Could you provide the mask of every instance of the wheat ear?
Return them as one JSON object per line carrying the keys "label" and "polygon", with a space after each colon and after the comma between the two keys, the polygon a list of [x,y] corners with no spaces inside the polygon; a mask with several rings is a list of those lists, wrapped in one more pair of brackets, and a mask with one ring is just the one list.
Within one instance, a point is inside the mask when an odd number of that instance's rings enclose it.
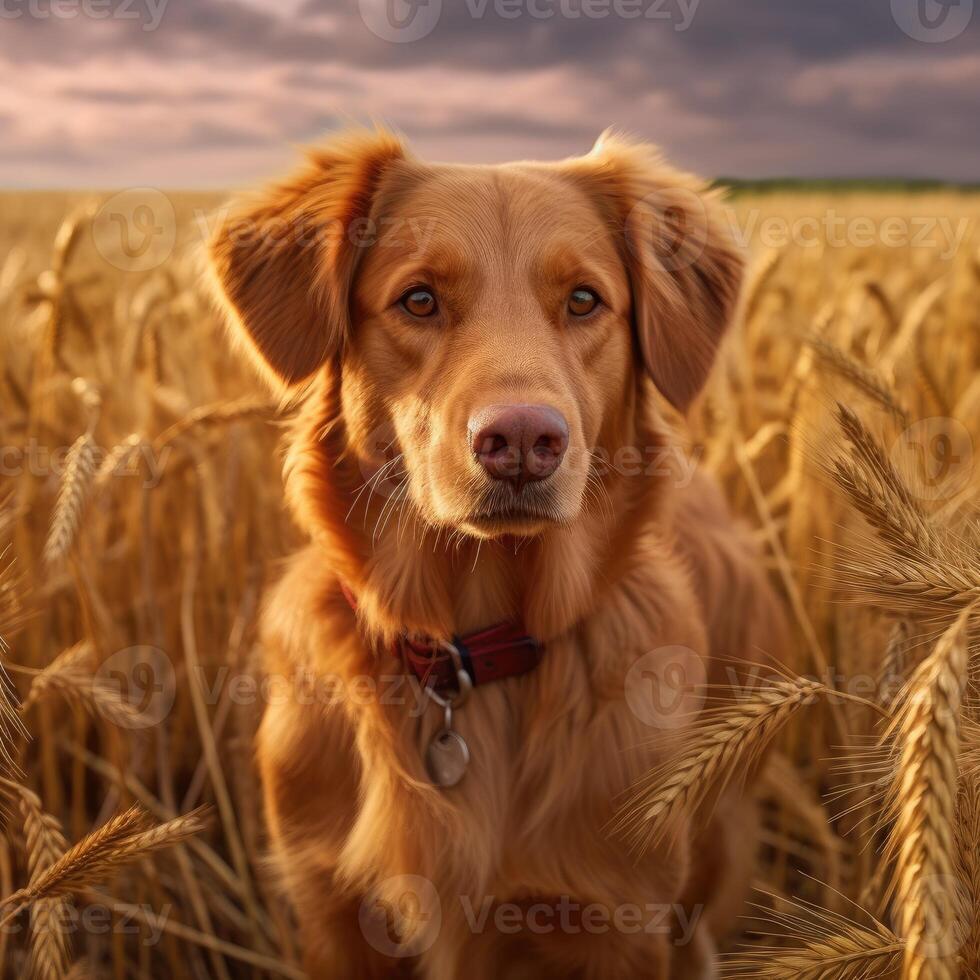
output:
{"label": "wheat ear", "polygon": [[199,832],[206,826],[209,807],[205,806],[160,825],[147,829],[148,814],[139,807],[133,807],[111,819],[104,825],[78,842],[27,887],[16,892],[0,902],[0,910],[10,910],[0,926],[6,924],[21,911],[42,899],[62,897],[89,886],[128,863],[161,848],[172,846]]}
{"label": "wheat ear", "polygon": [[35,677],[20,707],[20,714],[24,715],[48,694],[56,692],[69,701],[121,728],[132,729],[140,727],[139,710],[123,698],[121,691],[115,686],[106,683],[92,672],[93,652],[87,641],[83,641],[63,652]]}
{"label": "wheat ear", "polygon": [[898,965],[905,943],[882,923],[872,917],[870,926],[863,926],[844,916],[801,900],[788,900],[792,911],[769,911],[763,920],[779,928],[779,935],[796,941],[790,947],[767,945],[738,953],[723,960],[720,973],[723,978],[747,977],[810,980],[856,980],[889,975]]}
{"label": "wheat ear", "polygon": [[969,908],[975,910],[968,920],[968,926],[960,951],[961,965],[976,972],[980,971],[980,916],[976,910],[980,909],[980,776],[974,771],[963,777],[958,796],[956,828],[957,846],[957,865],[961,880],[966,890]]}
{"label": "wheat ear", "polygon": [[957,801],[960,706],[967,678],[968,652],[966,638],[967,621],[974,611],[972,606],[961,613],[910,677],[899,712],[887,735],[895,741],[896,765],[895,778],[887,798],[887,813],[894,819],[886,852],[895,861],[894,888],[900,931],[905,940],[904,975],[911,980],[956,980],[958,942],[951,941],[950,902],[957,861],[953,832]]}
{"label": "wheat ear", "polygon": [[[17,746],[25,739],[30,737],[18,711],[17,705],[18,697],[16,689],[10,681],[2,662],[0,662],[0,788],[4,785],[6,777],[11,777],[19,773],[18,754]],[[4,823],[5,811],[3,804],[3,793],[0,791],[0,829]],[[0,654],[5,653],[7,649],[2,637],[0,637]]]}
{"label": "wheat ear", "polygon": [[717,794],[739,773],[744,774],[775,735],[802,706],[827,690],[824,685],[803,677],[791,679],[777,679],[734,705],[707,711],[699,717],[693,730],[682,735],[679,749],[668,762],[652,771],[637,784],[632,797],[615,817],[610,830],[623,837],[636,851],[651,847],[668,837],[678,815],[698,811],[709,797]]}
{"label": "wheat ear", "polygon": [[125,471],[143,447],[144,441],[138,433],[134,433],[112,448],[100,465],[95,476],[96,488],[103,489],[113,476]]}
{"label": "wheat ear", "polygon": [[980,598],[980,540],[976,528],[966,527],[957,535],[931,524],[891,461],[857,416],[843,405],[838,404],[838,420],[854,451],[850,458],[839,457],[832,468],[834,479],[888,549],[887,555],[865,551],[839,563],[839,584],[849,586],[855,599],[872,603],[887,612],[920,620],[932,618],[946,623]]}
{"label": "wheat ear", "polygon": [[[61,980],[67,972],[70,953],[66,916],[66,906],[64,897],[38,900],[32,909],[31,924],[31,956],[32,976],[40,980]],[[24,834],[30,880],[32,883],[63,855],[69,847],[58,819],[44,810],[40,798],[26,786],[14,784],[19,800],[19,808],[24,821]]]}
{"label": "wheat ear", "polygon": [[20,706],[20,714],[26,714],[50,689],[59,687],[59,676],[64,673],[89,669],[93,658],[93,651],[90,642],[82,641],[63,651],[46,667],[35,676]]}
{"label": "wheat ear", "polygon": [[819,362],[831,370],[881,406],[895,417],[903,427],[907,427],[909,423],[908,411],[901,405],[896,395],[879,375],[871,369],[863,365],[837,346],[814,334],[807,334],[805,340],[808,345],[817,355]]}
{"label": "wheat ear", "polygon": [[862,514],[886,542],[900,549],[911,547],[928,552],[931,539],[931,530],[927,519],[908,486],[882,448],[857,415],[843,404],[837,403],[837,420],[844,435],[852,445],[854,451],[851,457],[840,457],[835,461],[837,482]]}
{"label": "wheat ear", "polygon": [[72,445],[66,457],[65,468],[43,556],[46,563],[54,563],[64,558],[70,550],[82,518],[95,470],[95,443],[91,432],[86,432]]}

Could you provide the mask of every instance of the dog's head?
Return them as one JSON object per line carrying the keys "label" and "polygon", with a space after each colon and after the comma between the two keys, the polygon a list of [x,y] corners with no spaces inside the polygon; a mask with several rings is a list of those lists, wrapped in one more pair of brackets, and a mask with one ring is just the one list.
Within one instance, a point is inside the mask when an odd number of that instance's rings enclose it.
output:
{"label": "dog's head", "polygon": [[234,326],[264,369],[282,386],[300,388],[326,369],[339,375],[344,420],[352,451],[369,458],[380,443],[394,442],[406,477],[405,490],[426,522],[481,537],[536,533],[550,525],[572,522],[584,506],[597,448],[612,452],[633,436],[644,372],[672,404],[683,411],[701,389],[734,306],[742,266],[723,229],[716,201],[696,180],[666,167],[652,147],[606,137],[586,156],[552,164],[518,163],[494,166],[427,165],[411,157],[397,139],[383,132],[342,136],[315,153],[297,176],[241,204],[210,244],[212,264]]}

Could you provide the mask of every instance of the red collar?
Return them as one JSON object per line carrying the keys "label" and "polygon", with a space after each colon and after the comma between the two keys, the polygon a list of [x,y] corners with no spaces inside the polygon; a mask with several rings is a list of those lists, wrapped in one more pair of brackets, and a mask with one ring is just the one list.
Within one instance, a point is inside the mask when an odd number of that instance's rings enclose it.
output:
{"label": "red collar", "polygon": [[[540,663],[544,653],[544,645],[527,633],[522,622],[500,623],[464,636],[453,636],[449,642],[426,637],[419,639],[402,633],[396,642],[396,655],[401,657],[420,683],[442,697],[452,698],[465,693],[466,681],[458,675],[464,671],[471,686],[477,686],[530,672]],[[342,591],[350,607],[356,611],[357,599],[349,589],[342,585]]]}

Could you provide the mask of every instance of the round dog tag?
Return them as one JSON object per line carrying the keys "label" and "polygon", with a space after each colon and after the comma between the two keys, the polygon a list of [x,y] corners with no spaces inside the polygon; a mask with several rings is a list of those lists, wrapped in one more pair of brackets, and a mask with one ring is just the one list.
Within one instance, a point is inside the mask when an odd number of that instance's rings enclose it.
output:
{"label": "round dog tag", "polygon": [[470,760],[470,754],[466,742],[458,732],[444,729],[429,743],[426,754],[426,769],[433,783],[442,788],[452,787],[459,783],[465,774]]}

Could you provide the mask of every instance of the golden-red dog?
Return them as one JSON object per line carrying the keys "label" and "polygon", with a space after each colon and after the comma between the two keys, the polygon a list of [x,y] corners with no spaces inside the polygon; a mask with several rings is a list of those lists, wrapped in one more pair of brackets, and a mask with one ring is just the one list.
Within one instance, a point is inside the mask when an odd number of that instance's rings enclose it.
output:
{"label": "golden-red dog", "polygon": [[[742,270],[713,197],[694,179],[667,167],[651,147],[605,136],[587,156],[560,162],[475,166],[424,164],[387,132],[360,132],[332,139],[292,178],[237,206],[211,241],[212,269],[235,330],[270,377],[300,403],[285,462],[289,505],[311,539],[268,600],[264,623],[268,671],[291,679],[291,694],[267,705],[257,745],[270,831],[314,979],[413,975],[441,980],[558,977],[709,977],[716,945],[739,909],[754,848],[751,805],[733,794],[719,805],[707,831],[681,824],[668,844],[638,858],[605,831],[625,789],[664,758],[667,730],[686,723],[669,704],[643,709],[641,657],[679,656],[685,680],[717,680],[719,659],[773,651],[774,604],[751,550],[731,521],[715,487],[705,477],[683,478],[654,391],[683,411],[701,389],[735,305]],[[520,669],[469,688],[458,661],[469,634],[500,623],[541,643],[516,650]],[[456,672],[460,690],[429,698],[408,670],[408,639]],[[446,721],[445,699],[454,700],[444,773],[428,756]]]}

